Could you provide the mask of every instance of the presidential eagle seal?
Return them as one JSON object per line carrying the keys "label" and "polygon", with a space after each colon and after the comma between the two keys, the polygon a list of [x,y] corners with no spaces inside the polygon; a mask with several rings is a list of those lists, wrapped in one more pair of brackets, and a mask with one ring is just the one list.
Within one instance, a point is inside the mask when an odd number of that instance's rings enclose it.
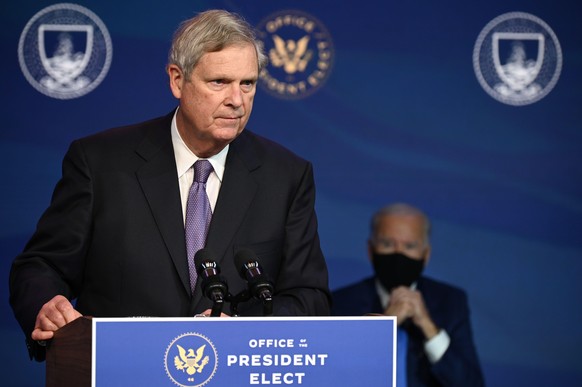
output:
{"label": "presidential eagle seal", "polygon": [[516,106],[527,105],[538,101],[547,95],[556,84],[561,73],[562,61],[562,51],[558,40],[554,32],[544,21],[533,15],[521,12],[511,12],[499,16],[488,23],[478,36],[473,53],[473,67],[479,82],[485,91],[493,98],[503,103]]}
{"label": "presidential eagle seal", "polygon": [[216,349],[211,341],[206,337],[197,333],[190,332],[181,335],[174,339],[167,348],[164,359],[166,373],[173,383],[181,387],[196,387],[203,386],[209,382],[213,377],[217,369],[218,363],[218,358]]}
{"label": "presidential eagle seal", "polygon": [[259,74],[259,85],[270,94],[276,97],[286,99],[300,99],[308,96],[320,89],[330,75],[334,56],[333,42],[329,33],[323,24],[311,15],[300,11],[292,10],[287,10],[272,14],[263,20],[257,27],[257,35],[264,45],[270,63]]}
{"label": "presidential eagle seal", "polygon": [[74,4],[62,3],[53,5],[43,9],[33,16],[26,25],[20,37],[18,47],[18,56],[21,69],[28,82],[38,91],[50,97],[58,99],[71,99],[80,97],[94,90],[104,79],[109,69],[112,58],[112,44],[107,28],[98,16],[88,9]]}

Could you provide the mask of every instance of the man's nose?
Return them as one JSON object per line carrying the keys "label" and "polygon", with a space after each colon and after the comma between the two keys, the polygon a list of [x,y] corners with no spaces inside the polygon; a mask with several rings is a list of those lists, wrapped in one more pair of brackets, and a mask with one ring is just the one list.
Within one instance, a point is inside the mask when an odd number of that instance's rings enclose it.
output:
{"label": "man's nose", "polygon": [[242,90],[240,89],[240,85],[236,84],[233,83],[229,88],[225,103],[235,108],[242,106],[243,100],[242,94]]}

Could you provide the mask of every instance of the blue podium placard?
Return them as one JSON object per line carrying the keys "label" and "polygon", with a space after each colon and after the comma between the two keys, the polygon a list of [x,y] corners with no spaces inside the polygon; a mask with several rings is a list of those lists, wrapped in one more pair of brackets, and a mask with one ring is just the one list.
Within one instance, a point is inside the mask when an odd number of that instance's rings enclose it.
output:
{"label": "blue podium placard", "polygon": [[182,386],[186,387],[211,386],[293,385],[310,386],[395,386],[395,347],[396,324],[394,317],[375,316],[371,317],[339,317],[185,318],[93,318],[92,386]]}

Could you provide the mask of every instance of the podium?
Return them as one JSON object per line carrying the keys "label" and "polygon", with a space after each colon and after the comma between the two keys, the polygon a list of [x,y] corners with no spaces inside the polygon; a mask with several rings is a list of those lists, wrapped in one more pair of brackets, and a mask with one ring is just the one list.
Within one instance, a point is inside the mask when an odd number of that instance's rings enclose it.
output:
{"label": "podium", "polygon": [[68,324],[56,331],[53,338],[49,343],[47,347],[46,368],[46,387],[56,387],[91,386],[91,366],[92,344],[92,319],[88,317],[81,317]]}
{"label": "podium", "polygon": [[133,385],[150,386],[225,386],[280,385],[327,386],[346,385],[395,386],[396,321],[393,317],[286,317],[184,318],[80,318],[58,330],[47,348],[46,387],[121,386]]}

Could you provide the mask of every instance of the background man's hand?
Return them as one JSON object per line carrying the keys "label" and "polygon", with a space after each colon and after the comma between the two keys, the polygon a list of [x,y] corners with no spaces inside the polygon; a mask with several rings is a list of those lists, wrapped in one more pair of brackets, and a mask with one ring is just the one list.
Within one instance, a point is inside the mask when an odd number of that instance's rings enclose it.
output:
{"label": "background man's hand", "polygon": [[420,292],[409,288],[401,286],[393,290],[390,295],[390,302],[384,313],[385,315],[396,316],[398,325],[409,319],[422,330],[427,340],[435,336],[439,330],[432,320],[425,305],[423,298]]}

